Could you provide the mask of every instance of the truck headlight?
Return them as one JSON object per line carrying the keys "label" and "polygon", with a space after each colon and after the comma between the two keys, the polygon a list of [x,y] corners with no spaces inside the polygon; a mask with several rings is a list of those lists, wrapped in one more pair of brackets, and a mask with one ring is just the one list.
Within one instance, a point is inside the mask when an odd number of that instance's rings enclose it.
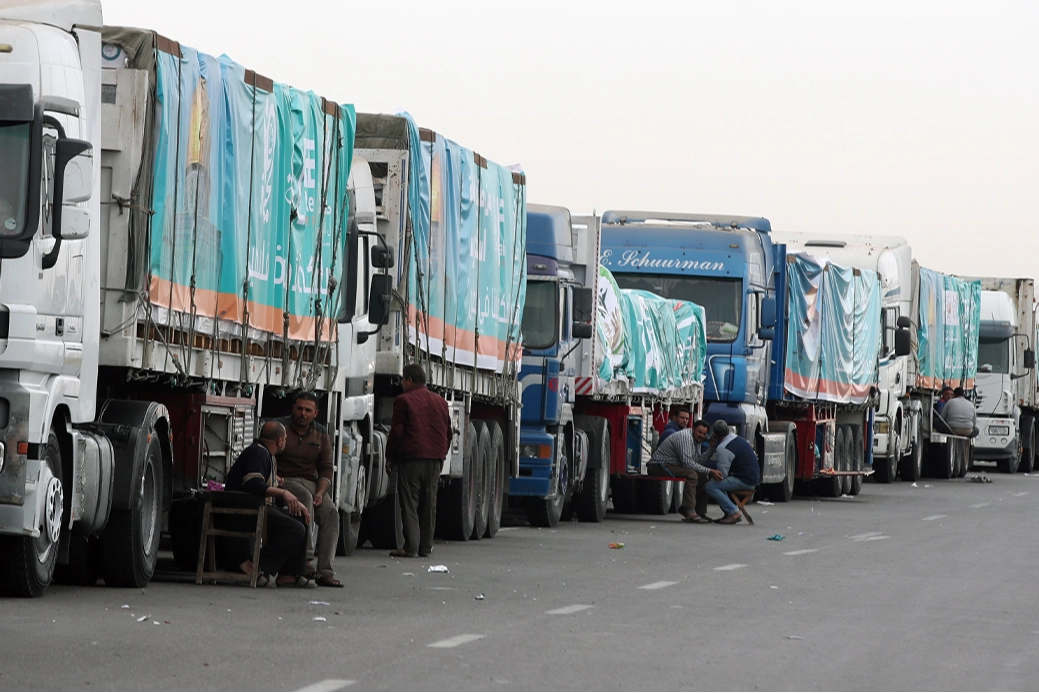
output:
{"label": "truck headlight", "polygon": [[520,446],[520,458],[552,459],[552,445],[525,444]]}
{"label": "truck headlight", "polygon": [[890,429],[890,423],[887,421],[877,421],[875,425],[875,430],[877,434],[888,434]]}

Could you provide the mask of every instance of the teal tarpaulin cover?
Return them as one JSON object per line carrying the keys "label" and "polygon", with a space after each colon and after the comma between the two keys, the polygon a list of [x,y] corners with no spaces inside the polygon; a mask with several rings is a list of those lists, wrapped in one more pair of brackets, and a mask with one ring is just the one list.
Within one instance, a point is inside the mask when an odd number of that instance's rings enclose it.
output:
{"label": "teal tarpaulin cover", "polygon": [[847,404],[863,404],[877,385],[879,375],[881,291],[877,272],[848,268],[802,253],[787,255],[788,287],[785,387],[788,392],[805,399]]}
{"label": "teal tarpaulin cover", "polygon": [[411,171],[408,194],[413,243],[407,266],[410,340],[419,347],[450,362],[501,372],[507,363],[520,359],[519,333],[526,288],[526,202],[525,183],[517,179],[509,169],[477,156],[474,152],[438,134],[424,139],[410,115],[400,114],[408,120]]}
{"label": "teal tarpaulin cover", "polygon": [[150,244],[150,300],[154,305],[181,313],[248,324],[252,328],[303,340],[334,335],[346,252],[348,215],[347,184],[352,158],[356,118],[353,106],[331,104],[315,94],[275,83],[271,90],[246,84],[246,70],[226,56],[216,58],[181,45],[182,57],[156,51],[156,137]]}
{"label": "teal tarpaulin cover", "polygon": [[633,393],[659,393],[701,382],[706,354],[704,308],[690,302],[670,300],[645,291],[620,289],[607,267],[600,266],[597,288],[597,370],[599,381],[609,383],[621,380],[630,383]]}
{"label": "teal tarpaulin cover", "polygon": [[967,281],[921,267],[920,273],[918,331],[918,364],[917,387],[937,390],[945,386],[972,389],[977,370],[981,301],[981,286],[979,281]]}

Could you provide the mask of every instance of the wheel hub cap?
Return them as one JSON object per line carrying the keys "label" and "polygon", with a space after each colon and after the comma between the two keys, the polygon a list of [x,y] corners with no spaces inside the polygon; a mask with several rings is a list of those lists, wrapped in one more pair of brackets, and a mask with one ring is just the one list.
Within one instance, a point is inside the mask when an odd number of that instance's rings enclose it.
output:
{"label": "wheel hub cap", "polygon": [[62,513],[63,509],[63,494],[61,481],[53,477],[48,484],[46,492],[46,503],[43,529],[51,543],[57,543],[60,537]]}

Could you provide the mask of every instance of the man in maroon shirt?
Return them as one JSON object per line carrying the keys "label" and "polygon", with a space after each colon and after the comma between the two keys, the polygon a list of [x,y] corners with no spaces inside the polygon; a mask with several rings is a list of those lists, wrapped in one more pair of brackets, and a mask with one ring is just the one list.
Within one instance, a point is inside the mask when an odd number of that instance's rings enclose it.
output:
{"label": "man in maroon shirt", "polygon": [[393,408],[392,426],[387,445],[387,455],[389,466],[397,469],[397,491],[401,509],[404,541],[404,546],[391,552],[390,556],[401,557],[427,556],[431,553],[436,516],[437,490],[443,463],[448,453],[452,435],[452,428],[449,407],[443,398],[427,389],[425,373],[419,364],[410,364],[403,369],[402,382],[404,393],[396,397]]}

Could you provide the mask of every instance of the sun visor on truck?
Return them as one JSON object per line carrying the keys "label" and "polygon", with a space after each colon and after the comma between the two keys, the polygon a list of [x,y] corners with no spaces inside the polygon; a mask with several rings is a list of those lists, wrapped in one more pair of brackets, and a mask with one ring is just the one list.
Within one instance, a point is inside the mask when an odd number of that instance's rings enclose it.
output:
{"label": "sun visor on truck", "polygon": [[0,87],[0,121],[29,122],[33,120],[34,114],[34,105],[33,90],[31,85],[3,84]]}

